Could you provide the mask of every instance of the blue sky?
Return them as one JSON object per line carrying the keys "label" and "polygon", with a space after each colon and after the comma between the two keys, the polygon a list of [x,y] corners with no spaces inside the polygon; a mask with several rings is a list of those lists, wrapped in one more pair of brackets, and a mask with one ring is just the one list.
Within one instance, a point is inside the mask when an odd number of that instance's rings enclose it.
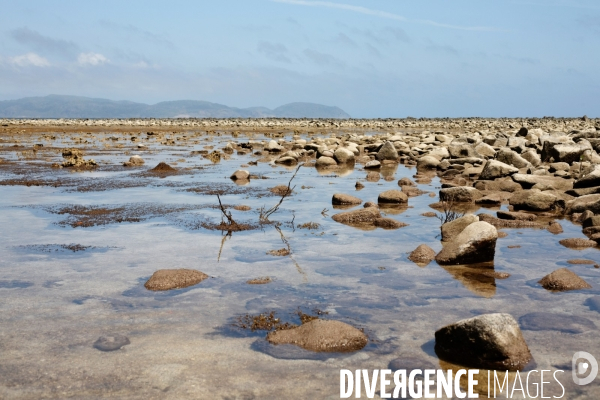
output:
{"label": "blue sky", "polygon": [[153,1],[5,1],[0,16],[0,100],[51,94],[67,94],[151,103],[181,99],[205,100],[238,107],[265,106],[272,108],[297,100],[339,106],[354,117],[563,116],[600,116],[600,2],[593,0],[463,1],[353,0],[333,1],[291,0]]}

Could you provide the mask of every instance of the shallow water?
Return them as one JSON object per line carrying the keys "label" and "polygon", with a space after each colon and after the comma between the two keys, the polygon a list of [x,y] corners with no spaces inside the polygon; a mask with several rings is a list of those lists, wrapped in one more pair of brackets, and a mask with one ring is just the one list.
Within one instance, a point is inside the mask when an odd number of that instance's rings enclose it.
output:
{"label": "shallow water", "polygon": [[[227,141],[248,142],[248,136],[195,134],[191,132],[168,135],[175,138],[187,135],[174,146],[161,144],[155,139],[130,142],[131,134],[115,133],[119,141],[107,140],[112,134],[54,134],[60,141],[42,139],[41,133],[2,139],[0,180],[40,180],[43,186],[0,185],[0,311],[0,398],[102,398],[108,395],[126,398],[339,398],[339,369],[385,369],[393,358],[415,357],[440,366],[433,350],[434,332],[444,325],[482,313],[507,312],[518,318],[535,311],[582,317],[592,322],[575,333],[552,321],[542,330],[522,330],[538,368],[554,370],[569,363],[576,350],[600,355],[597,328],[600,324],[600,311],[585,304],[587,299],[600,293],[599,271],[591,265],[567,265],[568,259],[585,258],[600,263],[598,249],[570,250],[558,244],[562,238],[583,237],[580,226],[561,219],[564,233],[557,235],[538,229],[503,229],[509,236],[498,240],[494,270],[511,274],[508,279],[481,278],[476,269],[463,267],[417,266],[406,258],[422,242],[440,251],[439,220],[422,216],[437,199],[440,181],[436,178],[418,188],[437,194],[409,198],[409,208],[382,210],[390,217],[410,225],[396,230],[363,230],[333,222],[332,194],[339,192],[355,195],[365,201],[375,201],[381,191],[398,188],[397,181],[417,172],[402,165],[383,171],[379,182],[368,182],[361,165],[343,173],[301,167],[293,181],[294,193],[270,219],[281,223],[280,232],[271,225],[230,235],[201,227],[202,221],[221,222],[216,195],[205,193],[217,187],[226,206],[249,205],[252,211],[231,211],[236,221],[257,223],[260,207],[269,208],[280,200],[267,189],[287,183],[296,170],[263,162],[243,168],[266,179],[252,179],[247,186],[238,186],[227,177],[240,166],[264,156],[233,154],[216,165],[191,151],[204,150],[204,146],[222,147]],[[294,321],[297,309],[325,311],[324,318],[335,318],[365,329],[371,341],[365,350],[350,354],[317,355],[293,348],[275,348],[264,341],[265,332],[244,332],[231,327],[237,316],[274,311],[283,319]],[[162,293],[149,292],[142,286],[154,271],[164,268],[194,268],[212,277],[194,287]],[[594,289],[550,294],[536,283],[545,275],[565,265],[589,282]],[[61,161],[61,147],[86,148],[85,158],[93,158],[101,165],[94,171],[79,172],[50,168],[51,163]],[[121,215],[110,211],[100,224],[89,226],[77,215],[56,213],[76,205],[92,206],[110,210],[121,208]],[[101,352],[92,346],[101,335],[126,335],[131,343],[114,352]],[[563,380],[569,398],[599,398],[598,384],[579,387],[570,382],[570,370]],[[9,147],[18,139],[23,147],[44,143],[35,158],[24,158]],[[156,175],[145,172],[161,161],[176,163],[177,174]],[[120,167],[132,154],[140,154],[146,162],[145,167]],[[269,276],[274,282],[264,285],[247,285],[247,279]],[[286,240],[292,255],[278,258],[266,252],[287,247]],[[317,222],[319,229],[300,229],[299,224]],[[149,146],[145,151],[135,148],[140,141]],[[259,134],[252,134],[253,140],[270,140]],[[72,139],[78,136],[86,138],[87,145]],[[366,188],[355,191],[357,180]]]}

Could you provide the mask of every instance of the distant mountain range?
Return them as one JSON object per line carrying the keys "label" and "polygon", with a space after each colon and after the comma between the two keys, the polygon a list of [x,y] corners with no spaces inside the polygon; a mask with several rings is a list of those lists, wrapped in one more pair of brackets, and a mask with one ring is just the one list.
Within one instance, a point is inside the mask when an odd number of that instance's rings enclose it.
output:
{"label": "distant mountain range", "polygon": [[211,117],[216,118],[233,118],[237,117],[248,118],[272,117],[293,118],[351,118],[348,114],[338,107],[302,102],[290,103],[276,108],[272,110],[265,107],[235,108],[220,104],[203,101],[186,100],[162,102],[152,105],[127,101],[115,101],[103,99],[74,96],[56,95],[51,95],[43,97],[29,97],[16,100],[0,101],[0,118],[182,118],[186,117],[199,118]]}

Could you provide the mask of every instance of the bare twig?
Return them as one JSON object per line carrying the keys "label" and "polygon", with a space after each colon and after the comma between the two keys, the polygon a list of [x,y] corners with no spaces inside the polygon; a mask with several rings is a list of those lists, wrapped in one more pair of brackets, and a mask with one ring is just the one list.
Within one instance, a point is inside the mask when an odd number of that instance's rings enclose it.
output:
{"label": "bare twig", "polygon": [[291,188],[291,184],[296,175],[303,164],[299,164],[294,173],[290,179],[287,186],[287,190],[284,192],[279,201],[276,205],[265,211],[264,212],[264,208],[261,208],[260,215],[260,220],[264,222],[268,221],[269,216],[276,212],[286,197],[290,196],[295,186]]}
{"label": "bare twig", "polygon": [[321,212],[321,214],[325,217],[329,216],[327,215],[329,214],[327,214],[329,210],[326,208],[324,208]]}
{"label": "bare twig", "polygon": [[222,213],[228,220],[230,225],[237,225],[237,224],[233,219],[231,213],[232,212],[227,213],[221,202],[219,194],[217,192],[217,196],[219,203],[220,209]]}
{"label": "bare twig", "polygon": [[288,251],[288,255],[294,264],[298,272],[303,276],[303,280],[306,284],[307,280],[308,282],[306,272],[301,268],[297,261],[293,258],[292,253],[291,247],[289,242],[281,230],[278,223],[274,223],[276,224],[273,224],[274,228],[277,230],[281,237],[282,242],[286,245]]}
{"label": "bare twig", "polygon": [[440,221],[442,225],[448,222],[453,221],[464,216],[466,214],[463,212],[458,212],[453,209],[455,205],[455,200],[453,195],[445,200],[441,201],[443,213],[435,215]]}

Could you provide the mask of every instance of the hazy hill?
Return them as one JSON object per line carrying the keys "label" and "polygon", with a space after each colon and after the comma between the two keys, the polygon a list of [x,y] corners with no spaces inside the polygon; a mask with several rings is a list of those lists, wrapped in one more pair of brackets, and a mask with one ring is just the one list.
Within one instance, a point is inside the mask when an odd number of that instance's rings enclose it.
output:
{"label": "hazy hill", "polygon": [[0,101],[0,118],[132,118],[211,117],[223,118],[242,117],[278,117],[301,118],[350,118],[350,116],[338,107],[328,106],[311,103],[291,103],[276,108],[272,110],[265,107],[235,108],[220,104],[203,101],[186,100],[162,102],[152,105],[127,101],[114,101],[110,100],[75,96],[51,95],[43,97],[31,97],[14,100]]}

